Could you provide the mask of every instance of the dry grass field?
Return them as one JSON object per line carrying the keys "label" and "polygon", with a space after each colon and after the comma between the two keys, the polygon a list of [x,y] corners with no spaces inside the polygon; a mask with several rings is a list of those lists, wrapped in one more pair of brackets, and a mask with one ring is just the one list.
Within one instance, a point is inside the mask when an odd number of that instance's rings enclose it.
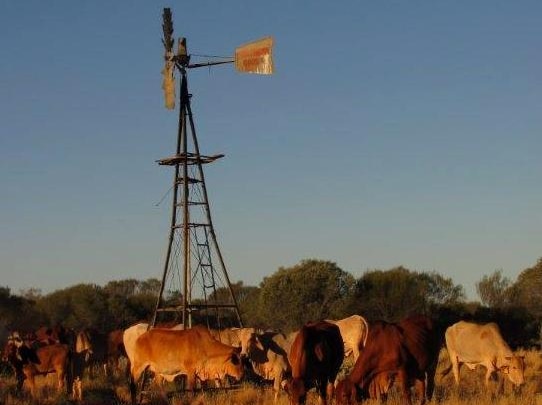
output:
{"label": "dry grass field", "polygon": [[[495,397],[486,390],[483,381],[485,372],[480,368],[472,372],[464,366],[461,372],[462,381],[459,389],[455,388],[452,373],[442,377],[442,372],[449,364],[446,351],[442,350],[437,371],[435,396],[430,404],[456,405],[542,405],[542,351],[525,351],[526,370],[525,375],[526,383],[519,393],[513,391],[510,383],[506,381],[504,395]],[[245,384],[233,390],[207,392],[189,395],[172,392],[169,388],[155,389],[145,402],[151,405],[229,405],[273,405],[273,391],[269,388],[258,388]],[[14,392],[16,380],[12,377],[1,377],[0,382],[0,405],[19,405],[38,404],[55,405],[76,403],[63,394],[57,394],[54,375],[46,378],[37,378],[40,389],[39,399],[33,402],[27,393],[17,396]],[[84,398],[80,405],[130,404],[130,398],[126,378],[119,376],[110,378],[98,377],[93,380],[84,379]],[[386,403],[390,405],[401,404],[401,398],[393,391]],[[282,392],[276,405],[288,405],[288,400],[286,394]],[[308,398],[307,404],[317,404],[317,397],[312,391]],[[377,401],[365,401],[366,405],[376,405]]]}

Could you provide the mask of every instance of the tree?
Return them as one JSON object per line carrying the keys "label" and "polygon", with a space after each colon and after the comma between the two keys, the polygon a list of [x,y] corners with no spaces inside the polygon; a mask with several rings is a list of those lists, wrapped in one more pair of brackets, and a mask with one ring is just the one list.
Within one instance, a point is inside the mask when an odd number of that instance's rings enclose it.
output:
{"label": "tree", "polygon": [[101,287],[94,284],[79,284],[68,288],[56,291],[43,297],[38,301],[38,305],[48,317],[49,325],[61,324],[67,327],[77,330],[84,328],[91,327],[104,330],[109,323],[110,315],[107,306],[107,296]]}
{"label": "tree", "polygon": [[333,262],[312,259],[305,260],[290,268],[279,268],[277,272],[263,280],[260,286],[260,292],[258,302],[258,310],[259,320],[268,327],[290,330],[296,329],[309,321],[315,321],[327,318],[335,318],[344,315],[345,303],[352,291],[354,279],[351,275],[342,270]]}
{"label": "tree", "polygon": [[496,308],[503,308],[509,305],[511,280],[502,275],[502,270],[498,270],[493,272],[490,276],[484,275],[481,280],[476,283],[476,290],[481,301],[485,306]]}
{"label": "tree", "polygon": [[449,305],[459,302],[464,299],[463,288],[459,285],[454,285],[453,281],[436,273],[418,273],[400,266],[386,271],[378,270],[368,271],[357,280],[354,298],[350,304],[350,312],[360,314],[370,319],[380,319],[390,321],[397,321],[412,313],[421,313],[428,314],[434,311],[436,306]]}
{"label": "tree", "polygon": [[534,266],[526,269],[520,273],[516,281],[511,288],[511,299],[514,304],[525,308],[538,322],[542,321],[542,258],[540,258]]}
{"label": "tree", "polygon": [[0,326],[14,330],[29,331],[34,324],[42,321],[42,314],[36,309],[34,301],[20,296],[12,295],[9,287],[0,287]]}

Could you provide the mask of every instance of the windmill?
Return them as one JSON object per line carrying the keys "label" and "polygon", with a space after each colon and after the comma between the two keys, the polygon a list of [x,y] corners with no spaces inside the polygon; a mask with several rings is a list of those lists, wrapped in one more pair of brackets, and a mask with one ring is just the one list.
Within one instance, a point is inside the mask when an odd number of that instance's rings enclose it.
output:
{"label": "windmill", "polygon": [[243,326],[236,299],[219,246],[212,220],[203,166],[215,161],[225,155],[204,155],[200,153],[190,101],[192,96],[188,91],[188,71],[195,68],[233,63],[238,71],[259,74],[273,74],[272,46],[274,40],[269,37],[240,46],[236,49],[235,57],[200,63],[191,63],[185,38],[178,38],[176,52],[174,46],[172,14],[169,8],[163,8],[163,29],[164,61],[162,85],[166,109],[175,109],[176,76],[180,75],[178,132],[175,154],[157,161],[159,165],[174,167],[171,218],[167,250],[164,262],[161,284],[151,324],[152,327],[159,321],[176,321],[186,328],[203,323],[210,327]]}

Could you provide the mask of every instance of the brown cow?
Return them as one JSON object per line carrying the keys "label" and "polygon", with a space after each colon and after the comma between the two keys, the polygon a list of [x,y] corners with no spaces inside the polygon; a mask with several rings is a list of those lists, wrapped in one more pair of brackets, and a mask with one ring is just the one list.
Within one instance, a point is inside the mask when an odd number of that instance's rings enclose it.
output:
{"label": "brown cow", "polygon": [[36,349],[32,348],[25,344],[18,334],[14,334],[8,338],[4,351],[4,360],[9,362],[13,368],[17,379],[17,390],[20,391],[23,386],[24,380],[27,380],[32,397],[36,398],[36,394],[35,377],[39,375],[46,375],[50,373],[57,373],[58,391],[61,391],[66,385],[68,393],[71,393],[72,385],[72,380],[70,358],[70,348],[65,344],[56,343],[43,346]]}
{"label": "brown cow", "polygon": [[437,336],[430,319],[422,316],[415,316],[406,319],[397,324],[393,324],[382,321],[378,321],[371,324],[366,346],[355,364],[351,374],[344,380],[338,383],[336,393],[338,405],[352,404],[358,396],[374,398],[386,393],[395,379],[398,383],[401,391],[406,402],[411,405],[410,388],[413,383],[422,404],[426,402],[426,380],[428,389],[427,396],[431,397],[434,386],[434,377],[440,346],[442,340]]}
{"label": "brown cow", "polygon": [[227,375],[239,380],[243,375],[243,368],[238,349],[224,344],[214,339],[206,328],[197,326],[191,329],[183,330],[153,329],[146,331],[137,338],[133,347],[127,351],[131,367],[131,374],[130,389],[133,404],[136,399],[136,388],[135,383],[147,368],[156,374],[160,374],[167,377],[172,377],[178,375],[185,375],[187,379],[187,389],[194,390],[196,379],[203,381],[211,379],[222,379]]}
{"label": "brown cow", "polygon": [[319,322],[305,324],[297,334],[293,343],[288,357],[292,370],[292,379],[287,382],[285,388],[289,395],[291,405],[304,404],[306,400],[307,391],[314,386],[319,394],[319,403],[326,405],[328,397],[331,398],[333,391],[333,384],[344,358],[344,343],[337,325],[324,321]]}

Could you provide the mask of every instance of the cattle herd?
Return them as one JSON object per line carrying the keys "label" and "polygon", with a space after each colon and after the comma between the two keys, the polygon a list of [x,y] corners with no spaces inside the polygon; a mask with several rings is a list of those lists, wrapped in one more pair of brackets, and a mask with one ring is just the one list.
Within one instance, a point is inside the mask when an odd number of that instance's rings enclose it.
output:
{"label": "cattle herd", "polygon": [[[380,321],[368,322],[358,314],[347,318],[307,323],[298,330],[289,334],[270,330],[264,331],[253,328],[234,328],[213,331],[199,325],[189,329],[162,326],[151,328],[145,322],[106,334],[90,329],[75,332],[61,326],[40,329],[30,334],[11,332],[4,347],[3,360],[10,363],[15,373],[18,390],[22,390],[26,382],[31,394],[36,395],[35,376],[56,373],[58,390],[64,390],[76,400],[83,398],[83,375],[101,367],[106,374],[119,369],[119,359],[125,356],[132,403],[136,403],[146,380],[154,379],[157,384],[163,381],[179,381],[187,391],[231,385],[240,380],[272,382],[275,402],[282,391],[286,392],[291,404],[305,404],[308,390],[315,389],[321,403],[325,404],[333,398],[338,405],[354,404],[367,399],[383,400],[394,385],[405,403],[411,404],[414,398],[423,403],[432,398],[435,386],[435,376],[441,348],[446,347],[451,366],[442,373],[452,372],[458,386],[461,364],[473,369],[480,365],[486,369],[485,385],[489,385],[492,378],[499,381],[497,390],[502,391],[505,376],[518,388],[524,383],[524,358],[513,353],[495,323],[482,324],[460,321],[443,330],[436,328],[430,317],[414,315],[395,323]],[[339,376],[346,358],[350,359],[349,373]]]}

